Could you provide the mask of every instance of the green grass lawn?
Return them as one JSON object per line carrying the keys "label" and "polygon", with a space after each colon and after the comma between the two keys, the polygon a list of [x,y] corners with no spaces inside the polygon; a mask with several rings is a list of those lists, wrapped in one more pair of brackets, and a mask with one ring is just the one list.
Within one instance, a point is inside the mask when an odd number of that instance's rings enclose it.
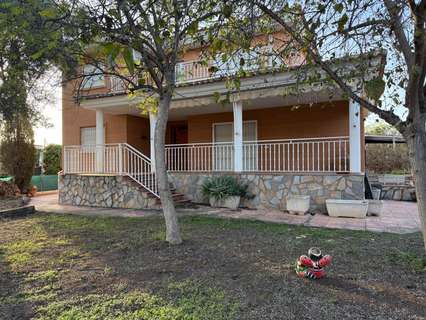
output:
{"label": "green grass lawn", "polygon": [[[164,223],[160,217],[144,218],[111,218],[42,214],[37,214],[30,217],[0,221],[0,319],[139,319],[148,320],[181,319],[426,319],[426,285],[425,258],[420,234],[399,235],[339,230],[320,229],[246,221],[240,221],[199,217],[185,217],[180,220],[185,242],[179,246],[170,246],[164,242]],[[293,270],[294,262],[298,256],[305,253],[310,246],[320,246],[325,253],[333,254],[334,260],[327,278],[315,281],[297,278]]]}

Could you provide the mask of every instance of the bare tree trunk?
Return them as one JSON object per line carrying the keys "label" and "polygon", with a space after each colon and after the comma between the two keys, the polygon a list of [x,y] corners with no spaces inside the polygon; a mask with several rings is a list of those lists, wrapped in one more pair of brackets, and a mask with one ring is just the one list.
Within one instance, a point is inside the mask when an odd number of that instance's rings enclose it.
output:
{"label": "bare tree trunk", "polygon": [[413,130],[409,130],[405,137],[409,148],[412,173],[415,182],[417,203],[421,225],[421,230],[423,235],[424,245],[426,251],[426,142],[425,121],[424,117],[420,117],[414,121],[416,122],[413,126]]}
{"label": "bare tree trunk", "polygon": [[157,121],[155,131],[155,136],[154,140],[155,144],[155,156],[156,174],[161,202],[166,225],[166,241],[172,244],[178,244],[182,243],[178,221],[176,212],[170,189],[166,168],[165,153],[165,137],[168,118],[168,114],[172,96],[172,92],[168,92],[163,95],[160,98],[157,116]]}

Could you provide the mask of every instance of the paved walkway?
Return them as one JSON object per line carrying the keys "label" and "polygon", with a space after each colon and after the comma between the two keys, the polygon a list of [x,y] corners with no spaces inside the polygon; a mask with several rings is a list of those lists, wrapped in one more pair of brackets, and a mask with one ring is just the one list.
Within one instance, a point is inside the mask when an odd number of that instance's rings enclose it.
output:
{"label": "paved walkway", "polygon": [[[365,219],[341,218],[337,218],[322,214],[299,216],[291,215],[278,210],[268,210],[264,209],[254,210],[244,209],[237,211],[232,211],[225,209],[218,209],[205,206],[196,206],[196,208],[178,210],[179,215],[201,215],[241,219],[249,219],[270,222],[319,227],[356,230],[365,230],[378,232],[405,233],[416,232],[420,230],[420,223],[416,203],[411,202],[389,201],[385,201],[382,217],[368,217]],[[152,210],[112,209],[105,209],[89,207],[80,207],[58,204],[56,193],[52,193],[35,197],[31,201],[35,206],[38,211],[84,215],[138,217],[146,217],[160,214],[160,211]]]}
{"label": "paved walkway", "polygon": [[63,213],[68,214],[86,215],[99,216],[112,216],[135,217],[145,217],[149,216],[158,215],[160,211],[154,210],[147,210],[125,209],[121,209],[103,208],[80,206],[62,205],[58,203],[58,192],[53,193],[38,195],[31,199],[31,204],[35,206],[36,210],[45,212],[63,214]]}

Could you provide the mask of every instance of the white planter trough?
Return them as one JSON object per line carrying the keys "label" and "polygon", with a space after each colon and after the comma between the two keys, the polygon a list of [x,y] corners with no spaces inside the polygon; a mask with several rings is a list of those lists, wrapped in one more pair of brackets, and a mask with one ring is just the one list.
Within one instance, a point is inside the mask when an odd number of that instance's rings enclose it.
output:
{"label": "white planter trough", "polygon": [[240,204],[240,196],[230,196],[224,199],[217,199],[214,197],[209,197],[209,202],[211,207],[223,207],[228,208],[233,210],[237,210]]}
{"label": "white planter trough", "polygon": [[382,214],[383,206],[383,200],[368,200],[368,211],[367,213],[368,215],[379,216]]}
{"label": "white planter trough", "polygon": [[381,190],[376,188],[373,188],[372,191],[373,199],[376,200],[380,200]]}
{"label": "white planter trough", "polygon": [[303,215],[309,210],[310,206],[310,196],[289,196],[287,199],[287,211],[292,214]]}
{"label": "white planter trough", "polygon": [[352,200],[330,199],[326,199],[326,205],[329,216],[336,217],[344,217],[361,218],[365,218],[367,214],[368,206],[368,200]]}

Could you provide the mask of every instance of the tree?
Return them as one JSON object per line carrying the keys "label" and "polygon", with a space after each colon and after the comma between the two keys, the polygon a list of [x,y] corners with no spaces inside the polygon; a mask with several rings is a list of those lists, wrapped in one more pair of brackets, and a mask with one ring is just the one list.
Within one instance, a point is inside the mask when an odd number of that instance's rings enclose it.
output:
{"label": "tree", "polygon": [[[95,67],[94,72],[84,75],[89,76],[100,74],[113,75],[119,77],[126,83],[132,95],[141,99],[140,106],[145,112],[152,112],[157,114],[157,119],[155,133],[155,164],[158,187],[166,224],[166,240],[172,244],[178,244],[182,242],[174,205],[168,182],[165,157],[165,135],[169,109],[176,88],[175,67],[189,42],[203,41],[208,29],[213,28],[220,24],[220,16],[227,13],[227,6],[217,1],[182,0],[184,1],[173,0],[111,1],[101,0],[93,4],[89,4],[85,1],[78,1],[78,9],[74,10],[74,16],[79,16],[83,19],[79,26],[88,26],[83,38],[86,50],[82,52],[81,59]],[[138,53],[136,58],[134,52]]]}
{"label": "tree", "polygon": [[[75,62],[69,50],[74,46],[70,43],[71,38],[64,36],[67,34],[61,22],[64,18],[62,6],[55,5],[53,1],[35,0],[5,0],[0,3],[0,121],[5,120],[11,115],[18,111],[17,106],[8,102],[8,97],[13,96],[15,86],[13,82],[20,81],[20,85],[25,85],[27,96],[33,98],[42,96],[35,85],[42,75],[53,65],[60,66],[65,70],[72,67]],[[33,123],[40,118],[40,113],[35,109],[33,104],[28,102],[19,106],[19,111],[25,111],[31,118]]]}
{"label": "tree", "polygon": [[366,134],[376,135],[395,136],[401,136],[397,129],[396,129],[391,125],[383,121],[379,121],[366,126],[365,130]]}
{"label": "tree", "polygon": [[61,145],[53,144],[49,144],[44,148],[43,153],[43,164],[44,174],[49,175],[56,175],[61,169],[61,155],[62,149]]}
{"label": "tree", "polygon": [[8,174],[14,175],[16,183],[23,192],[28,186],[34,167],[35,160],[32,125],[43,119],[41,113],[36,109],[34,104],[43,94],[36,85],[41,76],[53,65],[60,66],[65,69],[74,61],[69,53],[69,48],[73,47],[66,36],[67,34],[61,23],[63,16],[62,6],[56,5],[53,1],[37,0],[6,0],[0,2],[0,125],[2,129],[2,163]]}
{"label": "tree", "polygon": [[[426,88],[425,84],[426,70],[426,1],[406,0],[329,0],[325,1],[311,0],[303,0],[298,2],[247,0],[244,6],[240,5],[238,15],[248,17],[261,17],[281,27],[289,36],[289,44],[304,54],[303,68],[311,66],[321,69],[312,78],[320,79],[324,83],[331,83],[345,95],[396,128],[405,138],[408,146],[412,172],[415,179],[416,191],[422,231],[426,250],[426,134],[425,129],[426,111],[425,100]],[[354,83],[350,73],[354,70],[342,70],[334,66],[337,58],[351,59],[356,65],[356,70],[368,70],[369,56],[377,54],[378,50],[383,54],[384,49],[388,54],[383,78],[377,77],[373,79],[368,74]],[[246,30],[253,30],[251,19],[243,19]],[[289,52],[285,50],[276,50],[274,54],[281,56]],[[399,116],[401,106],[405,111],[405,115]]]}

